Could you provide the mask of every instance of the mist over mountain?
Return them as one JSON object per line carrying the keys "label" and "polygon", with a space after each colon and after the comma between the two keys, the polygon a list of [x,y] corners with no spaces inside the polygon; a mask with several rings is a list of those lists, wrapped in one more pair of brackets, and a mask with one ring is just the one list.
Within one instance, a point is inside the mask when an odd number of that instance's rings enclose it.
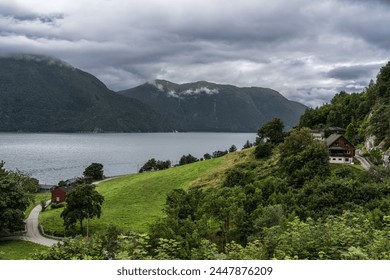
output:
{"label": "mist over mountain", "polygon": [[288,100],[272,89],[255,87],[241,88],[235,86],[216,84],[203,81],[181,85],[162,80],[157,80],[117,93],[110,90],[94,76],[76,68],[61,60],[45,56],[19,54],[0,58],[0,131],[51,132],[155,132],[182,131],[229,132],[255,132],[264,123],[275,117],[282,119],[288,129],[297,124],[306,107],[299,103]]}
{"label": "mist over mountain", "polygon": [[73,67],[65,62],[51,57],[32,55],[14,55],[0,58],[0,131],[52,132],[110,131],[121,132],[139,132],[172,131],[173,127],[151,108],[137,100],[124,97],[110,90],[100,81],[92,75]]}
{"label": "mist over mountain", "polygon": [[247,87],[241,88],[231,85],[223,85],[202,81],[194,83],[178,84],[163,80],[154,80],[156,81],[146,83],[137,87],[119,92],[121,94],[128,97],[134,98],[150,106],[173,124],[178,131],[255,132],[264,123],[275,117],[282,119],[287,129],[299,123],[300,116],[304,113],[306,106],[297,102],[288,100],[276,91],[267,88],[253,87]]}

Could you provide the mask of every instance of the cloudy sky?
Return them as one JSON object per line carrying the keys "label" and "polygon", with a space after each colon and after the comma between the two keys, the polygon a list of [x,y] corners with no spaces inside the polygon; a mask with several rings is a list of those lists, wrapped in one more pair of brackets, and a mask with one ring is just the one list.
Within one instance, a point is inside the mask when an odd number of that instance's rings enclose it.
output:
{"label": "cloudy sky", "polygon": [[113,90],[127,89],[154,79],[164,79],[178,83],[191,82],[203,80],[240,86],[256,86],[273,88],[288,98],[312,106],[322,105],[330,100],[334,94],[342,90],[360,92],[390,59],[390,1],[378,0],[213,0],[0,0],[0,55],[15,53],[28,53],[54,56],[66,61],[76,67],[94,74]]}

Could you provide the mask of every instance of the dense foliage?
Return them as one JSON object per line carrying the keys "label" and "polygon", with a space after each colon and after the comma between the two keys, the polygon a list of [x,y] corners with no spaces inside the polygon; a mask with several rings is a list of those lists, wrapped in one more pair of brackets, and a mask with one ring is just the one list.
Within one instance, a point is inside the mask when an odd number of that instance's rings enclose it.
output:
{"label": "dense foliage", "polygon": [[92,163],[92,164],[85,168],[84,173],[83,171],[84,178],[91,181],[101,180],[105,177],[104,176],[103,164],[99,163]]}
{"label": "dense foliage", "polygon": [[300,127],[319,128],[341,127],[346,129],[346,136],[351,142],[355,144],[363,142],[366,136],[372,135],[376,135],[376,146],[383,142],[383,150],[390,148],[390,74],[390,62],[383,66],[377,76],[376,82],[371,81],[369,85],[363,92],[349,94],[343,91],[335,95],[329,104],[313,109],[307,109],[300,119]]}
{"label": "dense foliage", "polygon": [[171,167],[171,161],[168,160],[164,161],[157,160],[153,158],[149,160],[140,168],[139,173],[141,173],[147,171],[155,171],[167,169]]}
{"label": "dense foliage", "polygon": [[199,161],[199,159],[190,154],[186,155],[184,155],[180,158],[179,163],[179,165],[184,165],[192,163]]}
{"label": "dense foliage", "polygon": [[33,199],[31,195],[32,193],[37,191],[39,187],[38,184],[38,180],[31,178],[20,172],[8,171],[4,169],[4,163],[0,161],[0,234],[7,234],[15,231],[24,230],[24,224],[25,212],[30,203]]}

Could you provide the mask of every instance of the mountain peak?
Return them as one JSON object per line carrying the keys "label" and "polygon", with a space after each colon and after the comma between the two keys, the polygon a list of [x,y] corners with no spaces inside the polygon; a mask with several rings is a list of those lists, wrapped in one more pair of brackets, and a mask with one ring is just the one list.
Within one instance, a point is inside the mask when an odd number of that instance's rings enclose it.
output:
{"label": "mountain peak", "polygon": [[0,59],[11,59],[20,61],[20,60],[29,62],[29,61],[33,62],[42,63],[49,65],[53,65],[61,67],[67,67],[65,68],[75,69],[73,66],[66,62],[57,58],[49,56],[44,55],[32,54],[23,53],[20,53],[16,54],[12,54],[0,57]]}
{"label": "mountain peak", "polygon": [[217,84],[210,83],[205,81],[201,81],[193,83],[178,84],[174,83],[164,80],[157,80],[157,79],[150,83],[148,83],[154,86],[160,91],[166,93],[167,97],[180,98],[184,98],[190,96],[195,96],[203,94],[209,94],[207,95],[215,94],[219,93],[219,88],[218,90]]}
{"label": "mountain peak", "polygon": [[49,57],[25,54],[0,57],[0,131],[53,132],[109,131],[132,132],[172,131],[173,127],[149,106],[138,101],[121,96],[111,91],[99,80],[95,76],[72,67],[61,60]]}
{"label": "mountain peak", "polygon": [[291,127],[297,124],[300,117],[306,109],[304,105],[294,102],[288,100],[279,93],[271,89],[256,87],[247,87],[243,88],[230,85],[217,84],[204,81],[200,81],[192,83],[177,84],[164,80],[156,80],[145,86],[141,86],[131,89],[119,92],[128,97],[134,98],[150,106],[164,117],[175,126],[178,131],[213,131],[254,132],[264,123],[275,117],[281,118],[285,124],[287,128]]}

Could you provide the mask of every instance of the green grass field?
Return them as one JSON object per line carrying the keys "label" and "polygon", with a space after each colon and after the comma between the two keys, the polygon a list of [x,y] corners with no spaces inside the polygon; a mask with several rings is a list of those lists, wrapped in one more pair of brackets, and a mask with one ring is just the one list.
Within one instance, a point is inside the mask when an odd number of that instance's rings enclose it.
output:
{"label": "green grass field", "polygon": [[14,240],[16,241],[0,241],[0,260],[25,260],[32,259],[32,254],[43,251],[49,249],[49,247],[44,246],[26,241],[18,241]]}
{"label": "green grass field", "polygon": [[[104,230],[111,224],[116,225],[124,230],[131,230],[139,232],[144,232],[148,230],[148,225],[160,217],[164,216],[163,209],[167,194],[175,188],[188,189],[192,182],[203,176],[207,176],[228,160],[225,157],[213,159],[182,166],[176,167],[161,171],[130,175],[117,178],[101,183],[97,186],[97,190],[104,196],[105,200],[103,204],[101,218],[91,220],[89,224],[90,232],[98,232]],[[45,212],[41,213],[40,222],[47,233],[64,233],[63,221],[60,217],[63,208],[53,209],[48,208]]]}

